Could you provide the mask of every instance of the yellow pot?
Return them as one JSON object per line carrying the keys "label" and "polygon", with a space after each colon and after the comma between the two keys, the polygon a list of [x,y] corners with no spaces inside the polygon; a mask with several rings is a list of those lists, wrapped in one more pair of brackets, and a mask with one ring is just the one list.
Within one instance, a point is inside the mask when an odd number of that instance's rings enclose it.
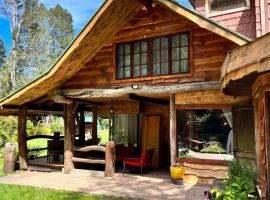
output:
{"label": "yellow pot", "polygon": [[170,169],[171,177],[173,180],[179,180],[183,179],[183,176],[185,172],[185,168],[183,167],[172,167],[171,165]]}

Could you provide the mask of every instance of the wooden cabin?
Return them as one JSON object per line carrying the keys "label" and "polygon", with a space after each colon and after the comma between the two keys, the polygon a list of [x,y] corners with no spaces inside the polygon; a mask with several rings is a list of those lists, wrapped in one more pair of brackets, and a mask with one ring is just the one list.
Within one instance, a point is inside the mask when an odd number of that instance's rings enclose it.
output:
{"label": "wooden cabin", "polygon": [[[141,151],[155,148],[153,167],[160,167],[174,165],[178,159],[177,112],[181,110],[194,109],[230,109],[234,106],[243,106],[250,101],[250,96],[233,97],[224,95],[221,91],[220,77],[222,64],[228,51],[245,44],[250,40],[246,37],[186,8],[172,0],[107,0],[91,20],[49,71],[34,81],[2,100],[0,105],[3,109],[1,113],[17,112],[19,117],[19,128],[18,126],[20,165],[21,169],[27,169],[26,142],[26,120],[29,113],[48,112],[58,112],[64,116],[65,124],[65,138],[64,171],[69,174],[73,167],[74,126],[76,113],[93,112],[92,130],[94,142],[97,138],[97,116],[101,114],[114,115],[128,115],[127,121],[133,124],[137,131],[133,132],[134,141]],[[80,136],[84,135],[82,127]],[[204,163],[208,163],[207,159]]]}
{"label": "wooden cabin", "polygon": [[[269,53],[270,51],[269,47],[270,41],[270,35],[269,33],[252,42],[229,52],[222,67],[222,89],[224,93],[233,96],[250,96],[252,103],[251,107],[254,108],[254,114],[249,118],[253,120],[255,135],[256,152],[257,164],[259,172],[259,183],[261,190],[262,199],[270,199],[270,163],[269,154],[270,150],[269,131],[269,103],[270,95],[269,97],[270,65]],[[241,135],[245,136],[246,132],[242,132]],[[252,130],[250,126],[248,130]]]}

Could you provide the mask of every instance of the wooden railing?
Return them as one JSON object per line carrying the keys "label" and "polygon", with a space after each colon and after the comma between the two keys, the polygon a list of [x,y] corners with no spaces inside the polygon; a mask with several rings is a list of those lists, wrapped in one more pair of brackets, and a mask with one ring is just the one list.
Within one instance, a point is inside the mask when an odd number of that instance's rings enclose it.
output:
{"label": "wooden railing", "polygon": [[[47,135],[33,135],[35,136],[30,136],[26,138],[26,141],[28,141],[36,139],[48,139],[52,140],[56,138],[55,136]],[[48,150],[48,147],[46,147],[42,148],[28,149],[27,150],[27,156],[29,152],[36,152],[46,150]],[[64,136],[60,136],[56,139],[60,139],[59,140],[64,138]]]}
{"label": "wooden railing", "polygon": [[83,147],[82,148],[78,147],[74,147],[74,152],[88,152],[93,151],[104,152],[105,154],[105,160],[99,159],[82,158],[78,157],[73,157],[72,160],[74,162],[84,163],[95,164],[105,164],[105,176],[107,177],[111,177],[114,175],[115,169],[114,161],[115,159],[115,147],[114,142],[110,141],[106,144],[106,147],[102,146],[95,145]]}

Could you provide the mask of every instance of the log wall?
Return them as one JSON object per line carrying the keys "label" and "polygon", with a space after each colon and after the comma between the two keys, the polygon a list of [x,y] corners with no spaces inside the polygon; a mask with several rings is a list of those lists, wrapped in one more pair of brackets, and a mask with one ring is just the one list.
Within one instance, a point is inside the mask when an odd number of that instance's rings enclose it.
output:
{"label": "log wall", "polygon": [[[179,16],[163,8],[157,6],[151,10],[151,16],[144,10],[139,11],[135,17],[123,28],[117,33],[112,42],[103,47],[97,55],[92,59],[87,61],[79,72],[72,78],[63,85],[63,88],[73,89],[80,88],[109,88],[117,86],[123,86],[130,85],[131,82],[135,82],[139,84],[156,85],[172,84],[188,82],[209,81],[220,80],[220,69],[226,55],[227,51],[235,47],[235,44],[207,30],[201,28],[185,18]],[[190,31],[191,55],[190,63],[191,67],[191,73],[187,75],[172,75],[124,80],[115,80],[114,75],[115,68],[114,65],[114,45],[117,43],[131,41],[158,36],[181,32],[185,32]]]}
{"label": "log wall", "polygon": [[270,155],[269,130],[269,107],[268,103],[269,97],[266,92],[270,90],[270,73],[265,73],[267,74],[260,75],[257,79],[252,86],[252,90],[254,110],[255,135],[256,151],[256,159],[259,172],[258,181],[259,179],[259,183],[261,190],[262,196],[269,200],[270,196],[270,185],[268,184],[270,181],[269,174],[270,176],[269,159]]}

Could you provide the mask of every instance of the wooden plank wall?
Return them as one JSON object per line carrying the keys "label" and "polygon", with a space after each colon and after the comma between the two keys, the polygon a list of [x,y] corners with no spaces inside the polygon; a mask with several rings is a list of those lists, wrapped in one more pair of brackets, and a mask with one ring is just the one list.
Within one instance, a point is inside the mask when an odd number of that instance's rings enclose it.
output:
{"label": "wooden plank wall", "polygon": [[[157,6],[151,10],[151,16],[144,10],[139,11],[135,17],[120,31],[116,35],[111,43],[104,46],[96,56],[92,59],[87,61],[82,69],[72,78],[63,85],[63,88],[68,88],[72,89],[81,88],[109,88],[115,86],[123,86],[130,85],[131,82],[135,82],[139,84],[156,85],[172,84],[189,82],[206,81],[220,80],[220,69],[227,52],[229,50],[237,46],[229,41],[207,30],[201,28],[188,20],[173,13],[163,8]],[[152,78],[115,81],[114,78],[114,47],[115,43],[130,41],[157,36],[165,35],[180,32],[185,32],[190,30],[191,40],[190,38],[191,46],[191,65],[193,65],[192,69],[192,74],[184,77],[170,76],[156,77]]]}

